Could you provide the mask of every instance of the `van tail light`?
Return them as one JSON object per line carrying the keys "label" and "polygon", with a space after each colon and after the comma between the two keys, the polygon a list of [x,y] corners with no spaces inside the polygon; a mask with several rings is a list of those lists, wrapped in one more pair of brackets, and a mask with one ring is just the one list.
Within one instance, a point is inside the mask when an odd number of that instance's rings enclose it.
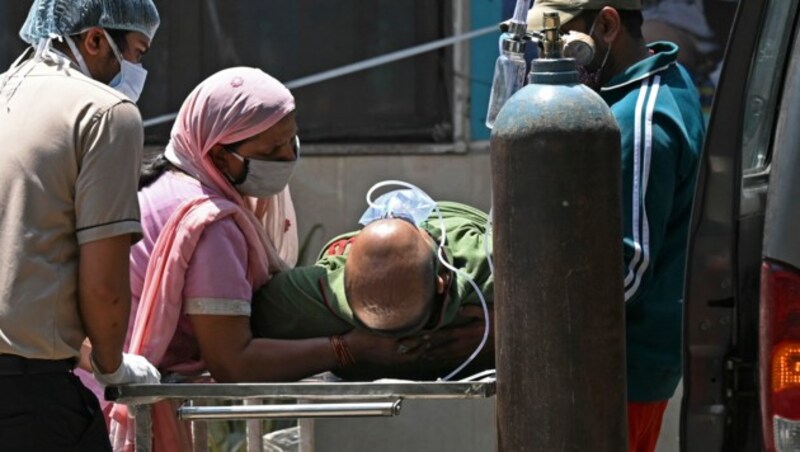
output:
{"label": "van tail light", "polygon": [[762,266],[761,279],[759,363],[762,421],[765,449],[770,452],[800,451],[800,270],[787,265],[767,260]]}

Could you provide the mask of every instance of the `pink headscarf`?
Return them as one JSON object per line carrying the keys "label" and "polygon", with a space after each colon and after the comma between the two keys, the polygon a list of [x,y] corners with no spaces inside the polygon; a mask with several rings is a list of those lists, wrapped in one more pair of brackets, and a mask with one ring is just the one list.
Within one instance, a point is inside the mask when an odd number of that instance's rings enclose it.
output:
{"label": "pink headscarf", "polygon": [[[287,224],[294,226],[295,222],[294,210],[288,187],[278,195],[268,199],[243,198],[215,166],[209,153],[210,149],[217,144],[231,144],[254,136],[270,128],[295,109],[294,98],[287,88],[277,80],[259,69],[238,67],[223,70],[211,76],[197,86],[184,102],[172,130],[170,142],[165,153],[169,161],[197,179],[204,185],[225,195],[228,199],[253,212],[269,238],[267,251],[270,262],[275,264],[277,271],[296,264],[298,248],[296,228],[291,228],[294,233],[287,237],[284,233]],[[275,250],[281,256],[281,261],[273,259]]]}
{"label": "pink headscarf", "polygon": [[[254,136],[272,127],[296,108],[292,95],[281,83],[256,68],[233,68],[218,72],[204,81],[188,96],[179,113],[165,154],[168,160],[218,194],[185,201],[176,210],[160,232],[148,264],[144,283],[129,342],[128,352],[144,356],[156,365],[161,361],[174,334],[182,311],[182,295],[188,263],[206,226],[223,218],[232,218],[244,234],[248,247],[247,278],[255,289],[265,284],[273,274],[295,264],[297,251],[297,239],[294,211],[288,187],[278,195],[265,199],[246,198],[241,196],[214,164],[209,151],[214,145],[235,143]],[[184,450],[189,448],[189,434],[177,420],[173,404],[165,401],[153,405],[153,422],[156,450]],[[110,429],[114,450],[132,450],[133,428],[125,405],[114,405],[109,414]]]}

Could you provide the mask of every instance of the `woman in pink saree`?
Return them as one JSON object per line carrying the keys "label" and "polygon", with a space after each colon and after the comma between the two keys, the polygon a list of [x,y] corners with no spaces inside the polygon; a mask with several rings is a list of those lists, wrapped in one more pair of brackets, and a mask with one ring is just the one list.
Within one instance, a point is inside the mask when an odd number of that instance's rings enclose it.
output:
{"label": "woman in pink saree", "polygon": [[[269,281],[272,275],[295,264],[297,249],[297,229],[288,183],[297,159],[299,148],[293,95],[278,81],[256,68],[232,68],[216,73],[201,83],[186,99],[175,122],[166,151],[144,170],[139,196],[144,237],[131,250],[132,313],[127,352],[144,356],[163,373],[194,375],[207,371],[219,382],[295,380],[336,366],[328,338],[289,341],[253,338],[249,324],[250,302],[253,291]],[[189,450],[189,433],[175,418],[173,405],[164,401],[153,406],[154,450]],[[132,450],[133,433],[125,405],[107,406],[114,450]],[[298,359],[281,360],[288,353]]]}

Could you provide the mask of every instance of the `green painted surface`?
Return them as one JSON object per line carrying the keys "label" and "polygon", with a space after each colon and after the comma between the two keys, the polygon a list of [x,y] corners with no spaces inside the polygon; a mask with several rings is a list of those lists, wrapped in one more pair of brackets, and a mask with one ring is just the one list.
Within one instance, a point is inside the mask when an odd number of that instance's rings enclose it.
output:
{"label": "green painted surface", "polygon": [[[498,42],[500,31],[472,40],[470,46],[470,81],[471,97],[470,108],[471,140],[485,140],[489,138],[490,131],[485,125],[485,121],[495,62],[498,55]],[[499,23],[502,19],[503,2],[499,0],[472,0],[471,5],[471,29],[473,30]]]}

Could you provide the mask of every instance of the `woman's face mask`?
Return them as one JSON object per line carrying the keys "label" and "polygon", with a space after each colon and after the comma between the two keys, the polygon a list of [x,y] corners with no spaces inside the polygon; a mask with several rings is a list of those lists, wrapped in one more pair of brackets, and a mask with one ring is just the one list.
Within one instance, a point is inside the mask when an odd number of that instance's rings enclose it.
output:
{"label": "woman's face mask", "polygon": [[293,161],[270,161],[249,159],[241,156],[234,151],[229,151],[232,155],[244,164],[245,168],[242,177],[235,179],[231,178],[231,182],[240,194],[257,198],[263,198],[278,194],[288,185],[300,156],[300,146],[299,137],[295,136],[294,148],[296,157]]}

